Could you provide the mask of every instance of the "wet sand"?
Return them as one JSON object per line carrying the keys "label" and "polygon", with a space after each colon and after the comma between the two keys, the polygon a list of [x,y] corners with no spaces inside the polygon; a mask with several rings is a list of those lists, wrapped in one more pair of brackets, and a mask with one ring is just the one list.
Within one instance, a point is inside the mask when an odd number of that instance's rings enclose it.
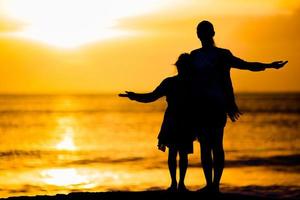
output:
{"label": "wet sand", "polygon": [[90,200],[88,199],[111,200],[120,199],[137,200],[150,199],[157,200],[161,199],[165,200],[182,199],[202,199],[202,200],[206,199],[229,200],[268,200],[283,199],[294,200],[299,199],[300,196],[298,195],[291,197],[270,196],[254,195],[244,194],[231,192],[227,192],[220,194],[205,194],[197,192],[187,192],[183,193],[175,192],[167,192],[159,190],[155,191],[151,191],[129,192],[125,191],[103,192],[97,192],[93,193],[83,192],[79,192],[67,194],[58,194],[54,196],[43,196],[21,197],[10,197],[6,199],[9,200],[54,200],[58,199],[60,200],[79,199]]}

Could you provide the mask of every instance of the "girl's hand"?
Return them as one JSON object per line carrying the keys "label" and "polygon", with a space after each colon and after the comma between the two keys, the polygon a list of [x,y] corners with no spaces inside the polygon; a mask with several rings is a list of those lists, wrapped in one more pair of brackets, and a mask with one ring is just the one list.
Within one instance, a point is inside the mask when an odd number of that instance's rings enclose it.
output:
{"label": "girl's hand", "polygon": [[130,99],[130,100],[134,100],[134,97],[135,93],[134,92],[126,91],[124,92],[126,93],[122,93],[117,96],[122,97],[126,97]]}

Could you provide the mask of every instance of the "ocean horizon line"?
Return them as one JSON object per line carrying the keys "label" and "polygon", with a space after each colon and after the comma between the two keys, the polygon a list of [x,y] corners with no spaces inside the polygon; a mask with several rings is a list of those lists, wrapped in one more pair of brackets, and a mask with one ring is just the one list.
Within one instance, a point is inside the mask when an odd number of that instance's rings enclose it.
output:
{"label": "ocean horizon line", "polygon": [[[124,91],[120,91],[116,92],[65,92],[67,93],[61,92],[55,92],[43,93],[37,92],[29,93],[23,92],[25,93],[19,92],[14,93],[6,92],[0,92],[0,96],[109,96],[118,95],[118,94],[123,92]],[[237,95],[250,95],[269,94],[273,95],[272,94],[276,95],[277,94],[281,95],[282,94],[300,94],[300,91],[238,91],[234,93]],[[139,91],[141,93],[148,92],[150,91]]]}

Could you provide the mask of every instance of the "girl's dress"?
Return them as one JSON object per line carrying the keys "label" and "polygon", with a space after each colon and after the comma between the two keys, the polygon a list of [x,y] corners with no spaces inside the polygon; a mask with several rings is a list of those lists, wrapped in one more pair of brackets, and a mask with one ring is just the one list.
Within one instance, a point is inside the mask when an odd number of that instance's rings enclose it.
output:
{"label": "girl's dress", "polygon": [[162,82],[156,89],[154,92],[158,92],[162,96],[166,96],[166,100],[168,104],[161,127],[158,137],[160,144],[163,144],[170,148],[174,148],[179,151],[187,153],[193,153],[193,142],[195,137],[194,135],[191,117],[191,110],[189,100],[190,92],[187,86],[187,82],[182,77],[176,76],[175,76],[164,79]]}

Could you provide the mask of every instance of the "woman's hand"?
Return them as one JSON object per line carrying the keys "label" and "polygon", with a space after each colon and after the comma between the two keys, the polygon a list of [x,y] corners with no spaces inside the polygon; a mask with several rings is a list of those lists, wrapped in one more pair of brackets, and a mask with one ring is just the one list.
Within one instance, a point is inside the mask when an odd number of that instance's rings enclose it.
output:
{"label": "woman's hand", "polygon": [[117,96],[122,97],[126,97],[130,99],[130,100],[134,100],[134,97],[135,93],[130,91],[125,91],[125,93],[122,93]]}
{"label": "woman's hand", "polygon": [[277,69],[281,68],[287,63],[289,62],[287,61],[274,61],[276,62],[272,62],[270,65],[272,69],[273,68]]}
{"label": "woman's hand", "polygon": [[243,113],[241,112],[240,111],[236,105],[234,105],[234,107],[227,113],[232,122],[234,122],[238,120],[239,118]]}
{"label": "woman's hand", "polygon": [[242,113],[238,112],[231,112],[229,113],[228,114],[228,115],[232,122],[234,122],[238,120],[241,114],[242,116]]}

